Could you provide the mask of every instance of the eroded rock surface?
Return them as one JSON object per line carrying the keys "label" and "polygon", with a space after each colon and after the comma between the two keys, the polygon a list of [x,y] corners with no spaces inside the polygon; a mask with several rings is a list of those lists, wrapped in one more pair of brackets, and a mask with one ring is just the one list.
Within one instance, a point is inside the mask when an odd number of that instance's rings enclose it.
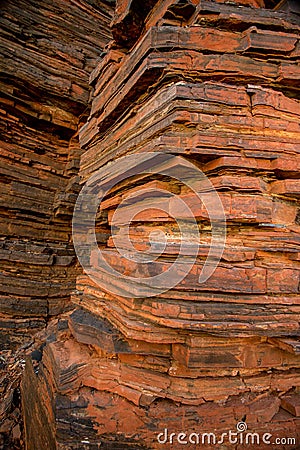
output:
{"label": "eroded rock surface", "polygon": [[[76,189],[99,171],[106,169],[107,183],[116,180],[113,187],[102,203],[97,215],[96,232],[99,246],[108,263],[121,274],[114,276],[100,269],[94,281],[87,275],[99,261],[96,251],[86,255],[86,273],[71,263],[65,274],[67,280],[76,280],[71,309],[52,321],[28,361],[22,383],[22,400],[28,449],[153,449],[165,447],[160,441],[167,435],[165,448],[182,448],[180,441],[195,433],[185,448],[195,448],[197,436],[206,448],[216,448],[212,441],[202,441],[202,433],[215,433],[217,440],[224,433],[235,432],[238,423],[246,424],[249,432],[259,434],[260,442],[255,438],[252,448],[267,449],[271,446],[261,440],[264,433],[272,433],[272,446],[277,438],[282,449],[297,449],[299,445],[299,233],[300,229],[299,150],[299,12],[295,2],[244,0],[234,2],[186,0],[119,0],[111,26],[113,39],[99,63],[94,62],[90,80],[93,91],[89,116],[83,116],[78,138],[71,140],[79,173]],[[211,227],[207,209],[191,190],[170,176],[153,173],[131,176],[128,165],[108,172],[117,158],[126,155],[139,155],[154,151],[178,156],[172,165],[182,174],[185,161],[193,162],[208,178],[222,201],[227,228],[226,247],[214,273],[203,285],[197,282],[211,246]],[[152,277],[171,268],[178,253],[180,235],[175,219],[188,220],[187,209],[179,207],[178,199],[189,206],[200,230],[200,244],[195,264],[187,276],[170,290],[154,295],[141,277]],[[65,195],[57,196],[52,221],[68,228],[72,208]],[[133,250],[123,231],[130,221],[130,239],[136,250],[158,256],[157,264],[146,264],[126,258]],[[248,449],[239,433],[239,443],[219,442],[220,449]],[[194,247],[192,237],[184,245],[185,256],[190,257]],[[61,288],[53,304],[62,311]],[[43,251],[44,268],[53,255]],[[118,183],[118,175],[129,172],[126,179]],[[160,253],[162,236],[166,237],[164,251]],[[153,196],[152,189],[165,190],[162,194]],[[155,236],[156,245],[149,246],[150,236]],[[66,109],[77,117],[79,110]],[[134,283],[124,277],[138,277]]]}
{"label": "eroded rock surface", "polygon": [[35,334],[45,328],[49,320],[70,308],[70,293],[74,289],[76,276],[79,272],[71,240],[71,221],[73,206],[79,189],[78,178],[79,159],[81,153],[77,132],[80,122],[84,121],[90,93],[88,81],[91,72],[110,38],[109,24],[111,20],[112,2],[74,1],[23,1],[5,0],[1,5],[0,60],[1,123],[0,166],[1,175],[0,226],[0,255],[1,263],[0,286],[0,343],[2,355],[1,380],[1,420],[0,430],[5,448],[12,449],[20,437],[17,429],[13,434],[14,444],[8,437],[10,430],[19,419],[19,413],[9,421],[7,415],[13,407],[13,396],[18,397],[17,384],[19,363],[24,357],[20,348],[29,344]]}

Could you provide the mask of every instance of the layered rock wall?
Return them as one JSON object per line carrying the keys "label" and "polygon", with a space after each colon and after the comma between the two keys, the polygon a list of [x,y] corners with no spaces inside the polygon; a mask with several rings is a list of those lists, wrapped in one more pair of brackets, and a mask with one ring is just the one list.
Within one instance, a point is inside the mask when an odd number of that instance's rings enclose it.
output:
{"label": "layered rock wall", "polygon": [[[277,3],[248,0],[228,4],[222,1],[124,1],[118,1],[112,28],[114,39],[109,51],[90,76],[94,91],[90,116],[80,131],[80,145],[83,152],[80,163],[80,175],[82,184],[98,173],[110,188],[97,214],[96,231],[99,247],[106,261],[119,275],[103,270],[97,251],[86,255],[86,272],[77,277],[77,290],[72,299],[77,308],[60,323],[44,349],[36,380],[28,362],[23,388],[28,449],[36,448],[38,431],[44,426],[32,424],[32,413],[49,418],[48,448],[70,449],[97,448],[161,448],[166,437],[166,448],[181,448],[182,441],[193,435],[192,441],[185,442],[186,448],[194,448],[197,441],[207,449],[217,447],[202,433],[215,433],[219,448],[246,448],[241,427],[237,442],[220,441],[222,433],[235,432],[238,423],[261,436],[267,433],[280,440],[279,448],[299,449],[299,150],[299,12],[294,2]],[[212,230],[207,207],[193,192],[172,176],[171,167],[180,175],[186,170],[184,161],[192,163],[207,176],[222,202],[227,229],[226,245],[222,257],[213,274],[204,284],[197,280],[211,249]],[[178,199],[190,207],[200,232],[200,243],[195,264],[181,282],[155,295],[143,277],[151,278],[170,269],[176,258],[181,240],[176,219],[189,220],[185,209],[179,207]],[[154,151],[164,155],[176,155],[171,161],[155,160],[155,169],[133,174],[131,165],[116,166],[113,162],[124,155],[136,155],[137,164],[141,155]],[[133,260],[130,256],[138,250],[158,257],[155,264]],[[183,249],[187,258],[193,253],[192,235]],[[252,448],[271,448],[268,443],[254,440]],[[37,396],[33,409],[31,388]],[[133,246],[123,233],[126,226]],[[209,202],[210,190],[202,195]],[[156,247],[149,244],[154,235]]]}
{"label": "layered rock wall", "polygon": [[0,433],[7,448],[12,449],[13,445],[8,436],[11,424],[20,421],[13,407],[17,402],[18,379],[22,371],[23,357],[21,347],[30,343],[34,335],[45,327],[50,319],[70,308],[70,293],[74,289],[76,276],[79,272],[71,237],[71,220],[73,208],[79,189],[78,170],[81,151],[78,141],[77,131],[81,121],[85,122],[90,92],[88,81],[91,72],[110,38],[109,24],[111,20],[112,2],[59,1],[23,1],[5,0],[1,5],[0,58],[0,100],[1,104],[0,183],[1,194],[0,205],[0,316],[1,380]]}

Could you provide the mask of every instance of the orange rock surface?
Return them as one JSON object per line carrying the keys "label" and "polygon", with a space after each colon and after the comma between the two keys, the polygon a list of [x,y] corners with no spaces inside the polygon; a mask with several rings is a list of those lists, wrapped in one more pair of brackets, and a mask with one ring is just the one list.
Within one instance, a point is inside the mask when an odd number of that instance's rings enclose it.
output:
{"label": "orange rock surface", "polygon": [[[89,243],[93,233],[85,226],[90,220],[94,198],[88,197],[80,211],[83,244],[76,256],[85,268],[71,270],[76,278],[70,310],[58,309],[59,317],[51,321],[44,335],[37,339],[42,358],[37,362],[28,357],[22,383],[22,399],[27,449],[122,449],[197,448],[197,438],[204,449],[247,449],[251,438],[254,449],[299,449],[299,394],[299,285],[300,221],[299,188],[300,159],[299,44],[300,16],[295,2],[165,0],[118,0],[111,25],[112,39],[100,61],[91,63],[90,83],[92,90],[89,115],[81,119],[76,156],[82,193],[88,181],[97,195],[95,176],[102,173],[101,182],[107,191],[95,214],[95,247],[91,249]],[[208,256],[212,264],[218,257],[218,246],[213,244],[213,227],[210,220],[212,192],[216,192],[222,205],[226,230],[225,247],[212,275],[202,285],[198,280]],[[151,279],[172,269],[180,248],[186,261],[195,256],[191,270],[169,288],[162,291]],[[202,200],[179,177],[187,177],[190,162],[208,178],[210,184],[197,180]],[[157,159],[145,172],[140,158],[148,152],[157,152]],[[82,96],[81,84],[74,81],[73,96]],[[178,223],[185,223],[188,230],[183,241]],[[191,230],[190,213],[199,232],[199,239]],[[20,295],[25,295],[29,286],[20,284]],[[135,160],[141,167],[136,173],[130,165]],[[101,256],[113,270],[103,270]],[[185,266],[178,265],[175,271],[179,278]],[[52,264],[48,255],[42,259],[44,265]],[[56,292],[58,298],[64,291],[55,284]],[[64,274],[69,283],[71,277],[66,270]],[[64,232],[62,224],[55,232]],[[132,258],[139,251],[140,259]]]}

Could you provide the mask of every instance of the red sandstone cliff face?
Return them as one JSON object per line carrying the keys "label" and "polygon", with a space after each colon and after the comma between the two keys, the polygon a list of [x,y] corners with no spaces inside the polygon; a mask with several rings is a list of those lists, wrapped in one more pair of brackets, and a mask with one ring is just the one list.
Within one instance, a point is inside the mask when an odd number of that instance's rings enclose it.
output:
{"label": "red sandstone cliff face", "polygon": [[[177,155],[195,164],[210,180],[222,202],[227,225],[227,238],[223,256],[212,277],[200,286],[197,279],[209,252],[211,231],[207,210],[183,184],[166,175],[140,174],[115,184],[102,203],[97,216],[96,231],[99,247],[112,267],[120,272],[115,278],[100,270],[94,282],[85,272],[78,276],[72,298],[74,310],[51,322],[46,332],[38,337],[40,362],[28,360],[22,384],[27,449],[181,448],[177,434],[213,432],[219,438],[223,432],[235,431],[238,422],[246,423],[250,432],[272,433],[274,438],[295,438],[298,443],[280,443],[278,448],[297,449],[299,445],[299,264],[299,18],[295,2],[283,2],[276,12],[263,8],[262,2],[254,0],[227,3],[219,1],[122,1],[118,2],[112,26],[114,41],[99,64],[94,61],[90,81],[93,91],[90,113],[79,133],[79,143],[74,139],[70,148],[61,153],[64,183],[55,191],[51,220],[43,227],[36,219],[29,232],[61,232],[63,237],[51,237],[56,257],[74,256],[69,237],[71,210],[78,190],[77,167],[82,184],[99,170],[107,170],[108,177],[117,179],[117,173],[108,169],[118,157],[130,154],[140,155],[148,151]],[[178,251],[179,233],[174,218],[186,219],[185,210],[179,208],[171,194],[189,204],[202,236],[196,262],[189,274],[170,290],[152,296],[140,280],[142,276],[153,277],[158,269],[165,271],[173,264]],[[124,229],[131,216],[130,237],[137,250],[149,251],[149,235],[167,236],[166,246],[156,265],[136,263],[119,254],[132,251],[124,237]],[[58,291],[44,294],[47,304],[52,297],[57,313],[63,311],[78,270],[73,261],[66,265],[63,274],[70,284],[66,294],[61,288],[59,264],[51,263],[52,284]],[[82,111],[78,88],[71,88],[71,102],[64,108],[76,118]],[[172,444],[162,445],[156,437],[166,429],[175,433]],[[248,445],[225,442],[218,448],[243,450]],[[150,188],[166,189],[164,195],[152,198]],[[87,256],[87,264],[98,262],[95,253]],[[137,276],[137,283],[124,282],[124,276]],[[194,245],[185,245],[186,256],[193,251]],[[181,160],[176,160],[178,172],[184,170]],[[261,442],[251,448],[271,448]],[[76,126],[65,139],[65,149]],[[126,173],[131,168],[125,165],[118,170]],[[119,217],[113,215],[122,201]],[[67,160],[75,162],[69,173]],[[269,1],[265,5],[274,8],[277,2]],[[47,263],[43,262],[43,275],[47,273]],[[20,315],[24,327],[25,308]],[[217,448],[205,442],[205,449]],[[134,215],[140,205],[143,213]],[[189,442],[185,448],[196,448]],[[77,78],[73,86],[81,86]],[[159,253],[155,245],[150,251]],[[31,304],[39,305],[36,297]],[[4,315],[6,321],[12,310]]]}
{"label": "red sandstone cliff face", "polygon": [[1,174],[0,233],[0,255],[1,263],[0,286],[0,342],[3,368],[1,398],[1,430],[8,449],[13,447],[7,436],[12,422],[4,419],[6,412],[11,412],[12,395],[17,384],[13,378],[14,371],[19,369],[14,353],[21,346],[29,342],[36,333],[45,327],[49,319],[69,309],[70,293],[75,285],[75,279],[79,271],[71,241],[71,220],[73,207],[79,188],[77,176],[81,151],[78,142],[77,132],[80,121],[86,112],[89,96],[88,78],[110,37],[109,26],[112,8],[110,2],[60,1],[21,1],[5,0],[1,5],[0,58],[1,124],[0,165]]}

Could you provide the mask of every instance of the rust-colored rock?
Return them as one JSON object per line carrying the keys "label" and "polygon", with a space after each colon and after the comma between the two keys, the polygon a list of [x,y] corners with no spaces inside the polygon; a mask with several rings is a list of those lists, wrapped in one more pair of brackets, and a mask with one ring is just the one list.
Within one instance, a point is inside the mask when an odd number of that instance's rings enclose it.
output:
{"label": "rust-colored rock", "polygon": [[[9,182],[3,197],[16,210],[26,203],[40,217],[31,228],[36,240],[43,244],[42,230],[48,229],[49,241],[57,243],[56,252],[27,247],[34,256],[35,267],[43,267],[44,280],[18,275],[14,290],[7,284],[6,299],[13,293],[25,298],[35,320],[42,320],[69,309],[68,297],[72,288],[72,310],[52,321],[44,337],[38,337],[40,361],[28,357],[21,389],[27,450],[40,448],[55,449],[137,448],[146,449],[194,447],[198,442],[206,448],[247,449],[246,432],[254,433],[252,449],[269,449],[278,438],[282,448],[297,450],[299,446],[299,280],[299,234],[300,230],[299,179],[300,104],[299,99],[299,16],[292,0],[285,2],[250,0],[232,2],[187,0],[135,1],[119,0],[111,26],[113,39],[101,61],[90,60],[90,81],[93,91],[89,117],[83,117],[77,139],[78,116],[86,102],[87,86],[74,79],[70,92],[71,98],[66,100],[61,80],[62,105],[69,102],[70,108],[54,115],[50,140],[60,149],[62,137],[53,131],[57,127],[67,128],[69,133],[59,157],[51,167],[51,154],[38,155],[32,167],[41,171],[45,164],[51,178],[43,177],[53,187],[57,170],[62,170],[61,183],[50,200],[33,189],[31,196],[17,182]],[[80,187],[100,170],[104,186],[113,186],[103,200],[96,217],[97,244],[106,260],[117,273],[103,271],[97,248],[87,249],[91,233],[85,233],[86,246],[78,256],[85,265],[85,271],[79,274],[69,236],[71,211]],[[146,282],[153,277],[167,272],[174,263],[181,245],[186,261],[193,256],[196,243],[192,231],[182,244],[177,221],[189,222],[190,212],[196,221],[200,236],[194,264],[187,275],[164,292]],[[226,246],[214,273],[201,285],[198,279],[207,257],[217,258],[218,247],[213,247],[208,204],[216,190],[222,203],[227,227]],[[194,163],[210,180],[211,184],[198,184],[202,201],[188,186],[169,175],[172,169],[181,175],[187,171],[187,161]],[[154,151],[161,155],[149,172],[132,173],[129,163],[119,167],[113,164],[120,157],[134,154],[138,165],[140,156]],[[6,241],[3,250],[13,260],[32,267],[22,247]],[[45,315],[37,309],[44,304],[30,297],[37,280],[40,294],[54,310]],[[29,219],[22,216],[6,227],[16,233]],[[138,250],[146,256],[156,257],[156,264],[130,258]],[[5,320],[13,315],[14,304],[6,301]],[[231,442],[221,434],[231,431],[239,441]],[[38,114],[51,114],[41,101]],[[84,206],[86,218],[93,202],[91,198]],[[44,326],[30,317],[32,328]],[[177,156],[171,162],[162,157],[169,154]],[[130,222],[129,241],[124,231]],[[57,274],[65,277],[69,284],[63,283]],[[45,129],[38,137],[46,139]],[[10,155],[12,143],[5,149]],[[54,276],[49,286],[47,277]],[[71,285],[76,276],[76,289]]]}
{"label": "rust-colored rock", "polygon": [[70,294],[75,286],[75,280],[79,270],[71,240],[71,221],[73,208],[79,189],[78,173],[81,150],[78,141],[77,131],[84,116],[89,98],[89,75],[110,38],[109,24],[113,10],[108,2],[71,1],[67,3],[59,0],[38,2],[7,0],[1,6],[0,57],[1,78],[0,85],[1,118],[0,181],[1,196],[0,205],[0,345],[3,365],[0,369],[1,387],[0,414],[0,448],[16,449],[20,438],[20,431],[15,424],[21,422],[19,410],[14,408],[18,402],[18,380],[23,366],[24,352],[20,349],[32,341],[35,334],[45,328],[49,320],[70,308]]}

